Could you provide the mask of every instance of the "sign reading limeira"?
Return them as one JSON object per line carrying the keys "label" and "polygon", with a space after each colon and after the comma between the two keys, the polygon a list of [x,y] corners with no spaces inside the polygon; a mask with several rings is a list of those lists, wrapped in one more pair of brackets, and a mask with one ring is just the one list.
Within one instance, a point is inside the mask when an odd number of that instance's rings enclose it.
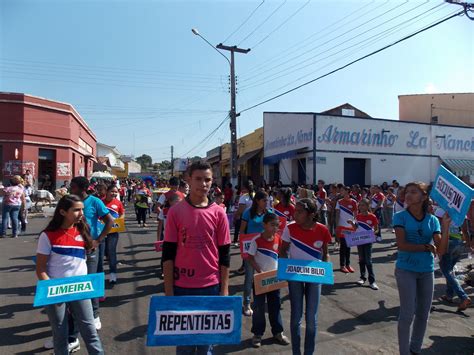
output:
{"label": "sign reading limeira", "polygon": [[96,273],[98,274],[93,274],[56,279],[38,281],[34,302],[35,307],[53,304],[94,298],[103,297],[105,292],[104,287],[104,273]]}

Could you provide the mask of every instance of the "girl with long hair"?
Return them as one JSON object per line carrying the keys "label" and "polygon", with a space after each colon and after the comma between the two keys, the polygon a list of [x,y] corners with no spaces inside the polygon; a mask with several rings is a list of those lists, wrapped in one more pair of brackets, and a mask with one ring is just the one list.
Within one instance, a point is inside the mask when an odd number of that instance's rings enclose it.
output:
{"label": "girl with long hair", "polygon": [[437,218],[428,212],[429,199],[426,184],[418,182],[411,182],[405,186],[405,202],[407,206],[407,210],[396,213],[393,220],[398,250],[395,273],[400,299],[400,312],[398,322],[398,334],[399,350],[401,355],[420,354],[431,308],[434,286],[434,263],[435,255],[441,256],[446,253],[449,233],[450,218],[446,213],[443,217],[441,227]]}
{"label": "girl with long hair", "polygon": [[[83,201],[75,195],[66,195],[60,199],[52,219],[40,235],[37,248],[36,265],[36,274],[39,280],[44,280],[76,276],[87,275],[86,251],[92,249],[92,239],[89,232],[89,228],[84,218],[83,211]],[[55,354],[66,355],[73,349],[68,348],[68,310],[72,313],[87,348],[89,354],[104,354],[103,348],[95,326],[92,305],[90,299],[56,304],[46,306],[46,311],[52,328],[54,349]],[[79,349],[79,344],[76,340],[75,350]]]}

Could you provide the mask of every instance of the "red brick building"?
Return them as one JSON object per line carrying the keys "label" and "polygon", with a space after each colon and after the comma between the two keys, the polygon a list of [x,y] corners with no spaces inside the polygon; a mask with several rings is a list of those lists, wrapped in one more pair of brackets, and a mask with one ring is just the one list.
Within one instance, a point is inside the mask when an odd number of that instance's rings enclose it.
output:
{"label": "red brick building", "polygon": [[5,181],[15,174],[23,175],[28,168],[36,179],[36,185],[41,188],[45,179],[51,178],[51,191],[61,185],[65,180],[69,180],[73,177],[82,175],[88,177],[92,172],[96,151],[96,144],[97,140],[94,134],[72,105],[19,93],[0,93],[0,180]]}

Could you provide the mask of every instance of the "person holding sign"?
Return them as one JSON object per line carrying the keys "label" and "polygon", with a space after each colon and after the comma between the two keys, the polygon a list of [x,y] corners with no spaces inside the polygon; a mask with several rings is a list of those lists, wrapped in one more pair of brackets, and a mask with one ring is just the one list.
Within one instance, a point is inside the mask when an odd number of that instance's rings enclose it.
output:
{"label": "person holding sign", "polygon": [[[375,281],[375,276],[372,263],[372,243],[362,244],[357,246],[359,259],[360,273],[360,280],[356,283],[362,287],[367,279],[365,276],[367,269],[369,285],[374,291],[379,289]],[[357,232],[362,231],[373,231],[377,233],[379,226],[377,217],[373,214],[369,212],[370,203],[368,199],[362,199],[358,206],[359,212],[356,217],[356,224],[351,220],[347,221],[353,225]]]}
{"label": "person holding sign", "polygon": [[405,355],[420,353],[431,307],[434,285],[434,254],[441,256],[447,252],[449,228],[451,220],[447,214],[443,217],[442,228],[437,218],[433,215],[428,213],[428,196],[426,184],[418,182],[413,182],[406,185],[405,190],[405,201],[407,205],[407,210],[394,214],[394,225],[398,250],[395,273],[400,299],[400,312],[398,322],[398,338],[400,354]]}
{"label": "person holding sign", "polygon": [[[178,203],[169,210],[167,217],[163,247],[164,287],[166,296],[227,296],[228,292],[230,257],[230,231],[226,214],[224,209],[209,200],[208,195],[212,182],[212,172],[210,164],[197,162],[192,164],[188,169],[188,177],[190,192],[186,199]],[[190,343],[190,346],[177,346],[176,354],[212,353],[212,346],[196,346]]]}
{"label": "person holding sign", "polygon": [[[266,213],[263,218],[263,232],[258,236],[252,240],[248,252],[248,261],[256,272],[259,273],[267,271],[276,270],[278,266],[278,254],[281,243],[281,237],[277,233],[279,226],[279,220],[278,216],[272,213]],[[252,327],[251,331],[254,335],[252,341],[252,345],[257,348],[261,346],[262,337],[265,332],[265,299],[267,302],[269,319],[274,339],[281,345],[287,345],[290,343],[287,337],[283,333],[283,326],[280,311],[281,302],[280,299],[280,290],[275,290],[270,292],[257,295],[254,294],[254,310],[252,318]]]}
{"label": "person holding sign", "polygon": [[[93,241],[89,233],[89,229],[83,218],[83,203],[80,198],[74,195],[66,195],[59,201],[52,219],[39,237],[36,258],[36,273],[39,280],[45,280],[76,276],[87,275],[86,250],[93,249]],[[89,354],[104,354],[103,348],[95,326],[91,299],[86,299],[67,303],[62,303],[46,306],[46,310],[52,329],[54,351],[56,355],[67,355],[72,350],[77,351],[80,347],[78,339],[68,345],[68,309],[73,315],[86,346]]]}
{"label": "person holding sign", "polygon": [[[119,237],[119,232],[114,232],[108,234],[105,240],[105,248],[107,251],[108,258],[110,271],[109,280],[110,284],[115,284],[117,281],[117,248]],[[114,185],[110,185],[107,189],[106,195],[103,201],[105,205],[108,209],[110,211],[110,215],[115,219],[124,218],[125,211],[122,202],[117,199],[119,193],[118,188]],[[98,272],[103,272],[103,254],[99,261]]]}
{"label": "person holding sign", "polygon": [[[297,202],[294,217],[296,222],[288,225],[285,229],[282,236],[282,246],[280,250],[280,256],[303,260],[320,260],[329,261],[328,245],[331,241],[331,236],[327,227],[322,224],[316,222],[317,214],[317,207],[314,200],[308,199],[302,199]],[[321,284],[292,281],[288,281],[291,310],[291,316],[290,320],[292,347],[293,354],[301,354],[300,343],[301,345],[301,323],[303,312],[303,298],[306,299],[305,315],[306,325],[304,348],[304,354],[313,354],[316,346],[317,324],[317,318],[321,288]]]}
{"label": "person holding sign", "polygon": [[336,217],[337,225],[336,232],[340,242],[340,248],[339,252],[340,260],[340,271],[344,273],[352,273],[355,271],[350,264],[350,249],[345,240],[344,232],[352,231],[352,227],[348,220],[354,219],[357,213],[357,203],[350,195],[350,187],[345,186],[341,188],[342,199],[338,200],[336,204]]}

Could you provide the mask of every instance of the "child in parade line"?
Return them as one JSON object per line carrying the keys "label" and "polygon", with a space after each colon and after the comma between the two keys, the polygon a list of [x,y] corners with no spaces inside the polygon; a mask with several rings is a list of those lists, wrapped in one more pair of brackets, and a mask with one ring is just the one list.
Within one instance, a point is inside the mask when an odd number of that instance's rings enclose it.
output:
{"label": "child in parade line", "polygon": [[[471,304],[471,300],[460,284],[453,271],[456,264],[461,260],[461,256],[464,250],[464,242],[469,249],[469,238],[467,232],[467,218],[461,227],[456,226],[453,222],[449,227],[449,239],[447,251],[440,260],[439,263],[440,268],[446,280],[446,293],[440,299],[449,303],[454,303],[453,299],[455,292],[460,301],[457,311],[465,311]],[[445,212],[443,209],[438,207],[435,211],[435,216],[441,219]]]}
{"label": "child in parade line", "polygon": [[[359,259],[360,273],[360,280],[356,283],[362,286],[367,279],[365,275],[367,270],[370,288],[374,290],[379,290],[378,286],[375,282],[375,274],[373,270],[372,257],[372,243],[357,246]],[[358,206],[359,212],[356,217],[356,224],[351,220],[347,221],[355,228],[357,232],[371,230],[375,232],[379,229],[378,221],[375,215],[369,212],[370,201],[367,198],[360,201]]]}
{"label": "child in parade line", "polygon": [[222,192],[218,192],[214,194],[215,198],[215,203],[219,206],[226,210],[226,205],[224,203],[224,194]]}
{"label": "child in parade line", "polygon": [[[240,234],[246,234],[261,233],[263,230],[263,217],[269,210],[266,208],[268,196],[264,191],[257,191],[253,199],[251,207],[245,210],[241,217]],[[253,275],[254,270],[251,264],[245,260],[243,260],[245,273],[244,282],[243,309],[243,315],[251,317],[253,312],[250,304],[251,298]]]}
{"label": "child in parade line", "polygon": [[426,185],[419,182],[413,182],[406,185],[405,190],[405,201],[407,205],[407,210],[394,214],[394,225],[398,249],[395,273],[400,299],[400,312],[398,322],[398,334],[399,350],[401,355],[416,354],[420,353],[431,307],[434,285],[434,254],[441,256],[447,252],[449,228],[451,220],[447,214],[443,215],[442,228],[436,217],[428,213],[428,194]]}
{"label": "child in parade line", "polygon": [[[280,252],[280,257],[288,257],[292,259],[307,260],[318,260],[329,261],[328,245],[331,241],[331,236],[326,226],[316,222],[317,210],[315,202],[309,199],[302,199],[296,203],[295,218],[295,223],[288,225],[285,229],[282,236],[282,246]],[[293,354],[297,355],[301,354],[300,343],[301,345],[301,324],[303,313],[303,298],[305,298],[305,331],[304,354],[313,354],[316,346],[317,324],[317,319],[320,295],[321,291],[321,284],[292,281],[288,281],[291,310],[291,316],[290,321],[292,349]]]}
{"label": "child in parade line", "polygon": [[[252,205],[252,201],[255,194],[253,182],[249,180],[243,184],[241,191],[240,197],[236,201],[236,209],[233,220],[234,222],[234,234],[233,243],[238,245],[241,222],[241,218],[244,211]],[[243,274],[244,270],[243,264],[240,269],[239,267],[238,273]]]}
{"label": "child in parade line", "polygon": [[[371,189],[372,194],[370,199],[371,199],[370,211],[376,216],[379,222],[379,226],[382,225],[383,221],[383,204],[385,199],[385,195],[384,195],[380,186],[376,185],[374,185]],[[377,234],[376,234],[378,238],[378,241],[381,240],[381,230],[379,227],[379,230]]]}
{"label": "child in parade line", "polygon": [[[115,284],[117,281],[117,248],[119,237],[119,233],[117,232],[107,234],[105,241],[105,249],[107,253],[110,271],[109,280],[110,284]],[[110,185],[107,189],[106,196],[103,202],[110,212],[110,215],[115,219],[120,218],[124,218],[125,211],[122,203],[117,198],[119,194],[117,187],[114,185]],[[97,272],[103,272],[103,252],[102,255],[99,260],[99,263]]]}
{"label": "child in parade line", "polygon": [[323,180],[318,180],[317,185],[318,189],[317,194],[317,199],[320,206],[319,211],[319,222],[327,226],[328,224],[328,207],[326,201],[328,196],[326,191],[325,188],[325,181]]}
{"label": "child in parade line", "polygon": [[340,241],[340,248],[339,252],[340,258],[340,271],[344,273],[352,273],[355,271],[350,264],[350,248],[346,244],[344,232],[352,231],[352,225],[347,221],[355,219],[357,212],[357,202],[350,197],[350,188],[348,187],[341,188],[342,199],[338,200],[336,204],[336,218],[337,224],[336,233]]}
{"label": "child in parade line", "polygon": [[[192,164],[188,169],[190,192],[186,199],[173,206],[168,213],[166,224],[165,239],[163,245],[164,287],[166,296],[228,296],[230,256],[230,231],[226,214],[224,210],[208,199],[208,195],[212,181],[212,173],[211,166],[206,163],[197,162]],[[212,354],[214,347],[206,345],[202,346],[177,346],[176,354]]]}
{"label": "child in parade line", "polygon": [[292,221],[293,219],[295,208],[294,204],[291,200],[292,193],[290,188],[281,188],[278,192],[278,197],[279,203],[275,205],[275,210],[276,210],[282,213],[286,216],[288,221]]}
{"label": "child in parade line", "polygon": [[[257,237],[252,240],[248,252],[249,257],[248,260],[255,272],[259,273],[278,269],[278,254],[281,244],[281,237],[277,232],[280,224],[278,216],[272,213],[266,213],[263,218],[263,232]],[[290,343],[287,337],[283,333],[283,326],[280,311],[281,302],[280,297],[280,290],[275,290],[270,292],[257,295],[254,294],[254,310],[252,318],[252,327],[251,331],[254,335],[252,341],[252,345],[257,348],[261,346],[262,337],[265,332],[266,323],[265,318],[265,301],[267,302],[268,314],[272,333],[275,340],[282,345],[287,345]]]}
{"label": "child in parade line", "polygon": [[151,197],[151,193],[146,186],[146,182],[142,182],[139,189],[135,192],[135,205],[137,216],[137,220],[139,227],[147,227],[146,220],[147,214],[149,207],[149,202],[148,198]]}
{"label": "child in parade line", "polygon": [[384,221],[384,227],[389,229],[390,230],[394,229],[393,228],[393,222],[394,207],[396,199],[396,195],[395,195],[393,187],[389,187],[386,193],[385,198],[383,205]]}
{"label": "child in parade line", "polygon": [[[53,218],[43,232],[39,236],[36,259],[36,273],[39,280],[44,280],[75,276],[87,275],[86,250],[93,249],[93,242],[89,232],[89,228],[84,220],[83,209],[84,205],[81,199],[74,195],[68,195],[61,198],[57,205]],[[78,339],[68,345],[68,311],[72,313],[85,343],[89,354],[105,354],[95,326],[92,305],[90,299],[71,302],[49,305],[45,307],[52,329],[54,351],[56,355],[67,355],[71,352],[79,350],[80,346]]]}

